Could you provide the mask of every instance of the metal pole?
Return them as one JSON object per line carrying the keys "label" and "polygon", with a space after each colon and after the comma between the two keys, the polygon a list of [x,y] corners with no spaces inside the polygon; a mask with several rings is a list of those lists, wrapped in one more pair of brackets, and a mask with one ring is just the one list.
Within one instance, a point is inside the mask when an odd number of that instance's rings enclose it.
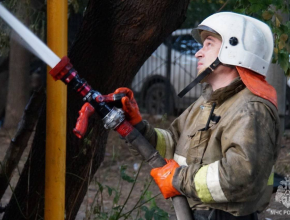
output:
{"label": "metal pole", "polygon": [[[66,153],[66,121],[67,99],[67,88],[61,81],[55,82],[49,74],[47,77],[47,113],[46,132],[46,151],[45,184],[45,214],[44,216],[45,220],[63,220],[65,217],[65,175]],[[67,0],[49,0],[47,3],[47,44],[60,58],[67,54],[67,10],[68,5]]]}

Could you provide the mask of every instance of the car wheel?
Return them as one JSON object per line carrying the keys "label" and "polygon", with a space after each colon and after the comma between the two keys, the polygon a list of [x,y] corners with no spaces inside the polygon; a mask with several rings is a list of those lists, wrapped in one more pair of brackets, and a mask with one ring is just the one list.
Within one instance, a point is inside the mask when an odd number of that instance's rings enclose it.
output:
{"label": "car wheel", "polygon": [[156,83],[149,87],[149,88],[146,93],[145,100],[145,107],[146,109],[149,114],[159,114],[163,115],[163,114],[167,113],[170,115],[172,115],[174,110],[174,104],[173,97],[172,93],[170,93],[169,104],[169,108],[167,112],[166,109],[166,87],[165,83]]}

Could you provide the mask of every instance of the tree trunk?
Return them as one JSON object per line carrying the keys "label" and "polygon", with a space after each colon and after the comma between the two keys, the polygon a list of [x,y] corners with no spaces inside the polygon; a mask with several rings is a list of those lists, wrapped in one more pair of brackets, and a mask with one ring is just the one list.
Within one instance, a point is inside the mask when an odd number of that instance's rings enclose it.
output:
{"label": "tree trunk", "polygon": [[0,128],[2,123],[1,121],[5,114],[5,110],[7,94],[8,86],[8,66],[9,60],[8,58],[4,58],[6,59],[0,57],[0,98]]}
{"label": "tree trunk", "polygon": [[[120,0],[111,1],[103,0],[91,0],[88,5],[81,29],[69,54],[72,63],[82,78],[85,78],[92,87],[104,94],[112,92],[120,86],[128,86],[143,63],[171,32],[178,28],[185,19],[185,14],[189,0],[178,1],[160,0],[151,1],[145,0],[130,0],[126,1]],[[104,128],[98,116],[93,117],[90,121],[88,132],[93,129],[91,137],[84,137],[92,139],[90,145],[75,137],[72,131],[75,125],[79,110],[83,104],[81,98],[72,91],[68,91],[68,119],[66,188],[66,219],[74,219],[87,191],[88,182],[100,165],[104,158],[105,148],[108,133]],[[3,219],[24,219],[24,215],[29,219],[36,219],[36,215],[43,216],[44,179],[45,137],[45,111],[41,115],[30,155],[15,190],[15,196],[11,200]],[[19,211],[15,198],[20,206],[23,214]]]}
{"label": "tree trunk", "polygon": [[[10,39],[10,49],[9,70],[9,74],[8,93],[7,97],[5,114],[4,129],[15,129],[20,121],[24,109],[26,105],[29,98],[29,78],[30,58],[30,54],[23,46],[18,43],[19,37],[13,30]],[[19,1],[17,7],[17,16],[21,18],[24,23],[27,23],[28,17],[26,13],[27,11],[22,8],[26,6],[24,1]]]}

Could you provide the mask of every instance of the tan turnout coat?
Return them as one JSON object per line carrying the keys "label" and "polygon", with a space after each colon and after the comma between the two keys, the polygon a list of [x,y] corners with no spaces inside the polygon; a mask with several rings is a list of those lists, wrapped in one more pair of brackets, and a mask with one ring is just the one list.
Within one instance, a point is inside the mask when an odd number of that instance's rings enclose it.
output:
{"label": "tan turnout coat", "polygon": [[[247,215],[256,211],[262,211],[268,203],[271,197],[273,181],[273,166],[277,157],[279,136],[279,117],[276,107],[270,102],[253,94],[246,88],[241,79],[237,78],[229,85],[212,92],[211,86],[207,85],[203,90],[202,96],[182,113],[171,125],[169,130],[155,129],[157,136],[156,147],[160,154],[169,159],[174,159],[182,166],[176,170],[173,181],[174,187],[187,197],[192,209],[207,209],[211,208],[223,210],[237,216]],[[213,114],[221,117],[218,123],[211,121],[208,130],[202,131],[209,117],[213,102],[217,103]]]}

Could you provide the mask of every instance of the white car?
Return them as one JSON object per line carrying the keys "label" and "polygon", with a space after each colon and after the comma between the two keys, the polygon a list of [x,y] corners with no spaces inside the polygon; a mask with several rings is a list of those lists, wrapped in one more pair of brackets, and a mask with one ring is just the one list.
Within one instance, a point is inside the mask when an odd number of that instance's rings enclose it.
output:
{"label": "white car", "polygon": [[[170,44],[168,40],[160,45],[155,52],[151,55],[140,69],[134,78],[131,87],[135,94],[140,108],[150,114],[162,114],[166,113],[173,114],[183,110],[196,100],[201,94],[201,87],[199,84],[189,92],[182,98],[180,98],[176,95],[189,84],[197,75],[197,60],[194,55],[202,46],[193,39],[191,35],[191,29],[181,29],[172,33],[171,40],[171,65],[167,67],[167,62],[170,52]],[[169,86],[170,90],[166,88],[167,82]],[[167,71],[170,67],[171,71]]]}

